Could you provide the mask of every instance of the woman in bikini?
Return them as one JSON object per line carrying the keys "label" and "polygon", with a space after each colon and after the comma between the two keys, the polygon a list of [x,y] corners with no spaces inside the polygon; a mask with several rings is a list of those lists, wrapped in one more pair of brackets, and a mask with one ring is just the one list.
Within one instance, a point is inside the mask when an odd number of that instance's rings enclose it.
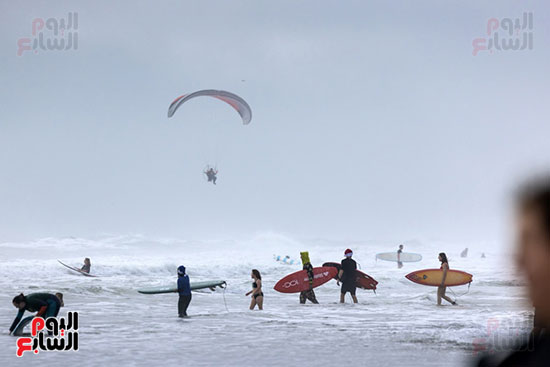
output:
{"label": "woman in bikini", "polygon": [[253,269],[250,277],[254,280],[252,284],[253,289],[245,294],[247,296],[251,295],[251,299],[250,310],[253,310],[257,304],[259,310],[263,310],[263,299],[262,284],[261,275],[259,271],[255,269]]}

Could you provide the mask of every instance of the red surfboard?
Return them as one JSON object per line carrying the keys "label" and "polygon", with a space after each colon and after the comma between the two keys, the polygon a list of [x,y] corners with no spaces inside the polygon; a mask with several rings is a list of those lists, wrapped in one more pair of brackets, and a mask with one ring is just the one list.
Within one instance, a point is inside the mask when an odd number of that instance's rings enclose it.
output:
{"label": "red surfboard", "polygon": [[[310,285],[306,270],[303,270],[290,274],[278,281],[274,287],[275,290],[282,293],[296,293],[308,290]],[[313,289],[331,280],[338,273],[335,267],[318,267],[313,269],[314,276],[313,283]]]}
{"label": "red surfboard", "polygon": [[[369,290],[376,290],[378,282],[367,274],[359,270],[356,270],[356,286],[359,288]],[[341,264],[334,262],[328,262],[323,264],[323,266],[336,268],[338,272],[341,268]],[[336,275],[334,279],[337,279]]]}

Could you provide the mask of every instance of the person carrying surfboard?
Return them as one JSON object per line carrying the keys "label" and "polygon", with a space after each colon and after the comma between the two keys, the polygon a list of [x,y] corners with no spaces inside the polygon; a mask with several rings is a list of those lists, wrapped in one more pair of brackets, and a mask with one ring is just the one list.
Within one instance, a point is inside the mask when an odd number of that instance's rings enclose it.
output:
{"label": "person carrying surfboard", "polygon": [[89,258],[85,258],[84,261],[84,265],[80,268],[81,271],[89,274],[91,269],[91,262]]}
{"label": "person carrying surfboard", "polygon": [[400,270],[403,266],[403,262],[401,260],[401,255],[403,251],[403,247],[405,247],[401,244],[400,246],[399,244],[399,248],[397,252],[397,259],[398,267]]}
{"label": "person carrying surfboard", "polygon": [[346,249],[344,253],[345,257],[341,262],[341,266],[340,270],[338,274],[338,283],[342,282],[341,292],[340,297],[340,303],[345,303],[345,296],[348,291],[351,295],[354,303],[358,303],[356,295],[356,277],[357,263],[352,259],[353,253],[351,249]]}
{"label": "person carrying surfboard", "polygon": [[263,298],[262,285],[261,274],[257,269],[253,269],[251,274],[251,278],[255,281],[252,284],[253,289],[245,294],[247,296],[251,295],[251,299],[250,310],[254,310],[255,306],[258,306],[259,310],[263,310]]}
{"label": "person carrying surfboard", "polygon": [[53,317],[57,317],[61,305],[61,301],[56,295],[47,293],[32,293],[26,296],[22,292],[21,294],[13,298],[12,302],[14,306],[19,310],[17,315],[9,329],[10,333],[12,333],[21,320],[25,311],[33,312],[37,312],[36,317],[41,317],[45,318]]}
{"label": "person carrying surfboard", "polygon": [[310,286],[309,290],[304,291],[300,292],[300,304],[305,304],[307,300],[315,304],[318,304],[313,288],[313,284],[314,276],[313,267],[310,262],[308,252],[301,252],[300,254],[302,261],[303,266],[303,270],[306,270]]}
{"label": "person carrying surfboard", "polygon": [[187,317],[187,310],[192,298],[191,291],[189,276],[186,273],[186,268],[182,265],[177,268],[178,279],[177,283],[178,287],[179,298],[178,303],[178,317]]}
{"label": "person carrying surfboard", "polygon": [[441,284],[438,288],[437,297],[437,305],[441,307],[442,299],[444,299],[453,305],[457,305],[457,303],[447,296],[445,295],[446,289],[445,282],[447,275],[448,270],[450,269],[449,266],[447,257],[445,253],[440,253],[438,257],[439,261],[441,262],[441,266],[440,269],[443,270],[443,275]]}

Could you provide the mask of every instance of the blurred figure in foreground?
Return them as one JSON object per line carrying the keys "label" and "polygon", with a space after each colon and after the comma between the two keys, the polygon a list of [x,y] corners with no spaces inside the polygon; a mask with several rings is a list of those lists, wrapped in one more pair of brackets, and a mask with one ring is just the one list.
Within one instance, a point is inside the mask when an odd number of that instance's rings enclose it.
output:
{"label": "blurred figure in foreground", "polygon": [[486,357],[479,362],[478,366],[496,366],[500,367],[523,366],[550,366],[550,337],[549,333],[550,321],[550,174],[525,186],[518,195],[516,205],[517,229],[517,260],[519,268],[526,280],[529,297],[536,311],[534,328],[528,341],[514,349],[512,353],[499,361]]}

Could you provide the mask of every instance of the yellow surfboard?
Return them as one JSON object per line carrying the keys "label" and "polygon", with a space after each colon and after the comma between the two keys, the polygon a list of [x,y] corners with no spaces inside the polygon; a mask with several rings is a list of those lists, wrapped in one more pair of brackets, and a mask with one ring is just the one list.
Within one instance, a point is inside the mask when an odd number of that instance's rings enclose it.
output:
{"label": "yellow surfboard", "polygon": [[[411,281],[422,285],[433,286],[440,286],[443,278],[443,270],[439,269],[423,269],[425,270],[420,270],[409,273],[405,277]],[[445,286],[455,286],[464,285],[472,282],[473,276],[470,274],[462,271],[449,269],[445,281]]]}

